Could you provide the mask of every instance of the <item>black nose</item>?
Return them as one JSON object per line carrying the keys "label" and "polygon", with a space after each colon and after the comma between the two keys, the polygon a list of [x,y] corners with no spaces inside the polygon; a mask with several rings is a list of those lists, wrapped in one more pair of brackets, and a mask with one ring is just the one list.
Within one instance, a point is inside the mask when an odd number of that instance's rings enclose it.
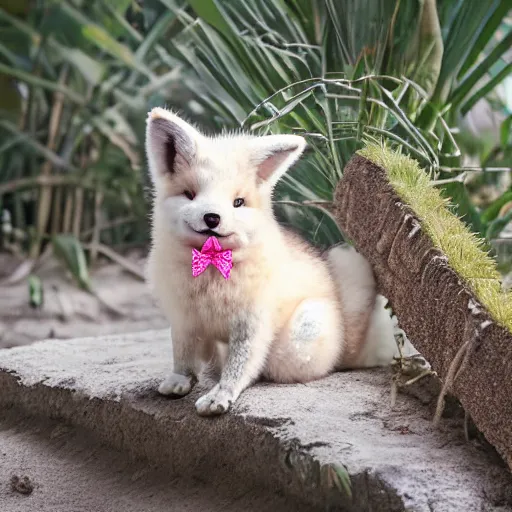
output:
{"label": "black nose", "polygon": [[204,215],[204,220],[208,228],[212,229],[218,226],[220,222],[220,217],[218,214],[212,213],[208,213]]}

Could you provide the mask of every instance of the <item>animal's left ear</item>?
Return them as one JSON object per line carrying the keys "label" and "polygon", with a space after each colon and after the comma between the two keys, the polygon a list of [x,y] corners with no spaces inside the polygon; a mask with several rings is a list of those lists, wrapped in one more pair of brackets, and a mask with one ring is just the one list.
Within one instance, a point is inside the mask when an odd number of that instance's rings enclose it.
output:
{"label": "animal's left ear", "polygon": [[306,142],[303,137],[295,135],[270,135],[256,138],[250,141],[250,157],[252,162],[256,165],[258,178],[260,183],[274,186],[280,178],[299,158],[303,152],[306,146]]}

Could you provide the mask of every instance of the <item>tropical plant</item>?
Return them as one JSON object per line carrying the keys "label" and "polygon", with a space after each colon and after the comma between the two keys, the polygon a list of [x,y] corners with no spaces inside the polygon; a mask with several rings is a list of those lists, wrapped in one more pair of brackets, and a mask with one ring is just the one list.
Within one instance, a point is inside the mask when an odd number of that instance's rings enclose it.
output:
{"label": "tropical plant", "polygon": [[[458,149],[464,135],[455,130],[464,114],[495,88],[511,70],[505,54],[511,43],[508,0],[441,0],[355,0],[311,2],[307,0],[43,0],[0,0],[0,200],[5,222],[3,245],[22,251],[34,260],[48,241],[60,234],[74,234],[74,244],[83,241],[93,257],[104,244],[120,247],[146,239],[143,155],[144,115],[152,105],[170,105],[210,128],[243,126],[258,133],[296,131],[305,134],[311,146],[307,156],[277,190],[276,211],[282,221],[296,227],[318,245],[328,245],[342,236],[328,212],[333,189],[347,160],[367,138],[385,138],[399,144],[428,170],[473,228],[484,236],[489,225],[473,202],[464,183],[469,175]],[[487,170],[510,166],[499,152],[484,163]],[[496,237],[504,220],[491,230]],[[510,148],[510,120],[505,145]],[[67,235],[60,242],[72,243]]]}
{"label": "tropical plant", "polygon": [[142,144],[147,106],[166,102],[172,105],[186,103],[186,94],[180,86],[181,64],[158,42],[162,35],[172,29],[175,14],[169,10],[157,18],[149,5],[143,13],[137,3],[127,0],[113,2],[76,0],[4,1],[0,2],[0,207],[3,212],[4,228],[0,240],[2,246],[29,258],[28,271],[51,240],[57,253],[76,255],[69,266],[80,285],[85,286],[77,265],[85,265],[85,259],[78,256],[83,246],[89,249],[91,260],[106,245],[122,248],[147,241],[146,201]]}
{"label": "tropical plant", "polygon": [[307,136],[312,150],[309,156],[279,189],[280,216],[301,229],[316,243],[328,244],[340,236],[326,209],[344,165],[365,138],[386,138],[398,143],[432,173],[445,195],[451,197],[458,213],[483,237],[486,227],[464,184],[469,171],[465,169],[454,133],[462,117],[484,98],[510,73],[511,67],[506,55],[512,41],[512,32],[508,20],[510,5],[506,0],[486,2],[474,0],[421,0],[413,1],[357,0],[309,2],[304,0],[232,0],[187,0],[195,12],[194,16],[177,8],[173,0],[161,0],[170,8],[175,10],[184,27],[176,41],[177,51],[194,72],[185,78],[191,86],[199,80],[204,86],[194,88],[202,105],[221,119],[230,118],[250,129],[262,132],[299,131]]}

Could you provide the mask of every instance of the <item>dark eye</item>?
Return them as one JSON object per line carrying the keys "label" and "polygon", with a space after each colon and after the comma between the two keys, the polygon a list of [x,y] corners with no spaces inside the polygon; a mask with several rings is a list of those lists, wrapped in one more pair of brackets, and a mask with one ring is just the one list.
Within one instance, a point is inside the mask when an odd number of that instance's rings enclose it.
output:
{"label": "dark eye", "polygon": [[236,198],[234,201],[233,206],[236,208],[243,206],[245,202],[243,198]]}
{"label": "dark eye", "polygon": [[196,195],[192,192],[187,190],[183,193],[189,200],[193,200],[195,196]]}

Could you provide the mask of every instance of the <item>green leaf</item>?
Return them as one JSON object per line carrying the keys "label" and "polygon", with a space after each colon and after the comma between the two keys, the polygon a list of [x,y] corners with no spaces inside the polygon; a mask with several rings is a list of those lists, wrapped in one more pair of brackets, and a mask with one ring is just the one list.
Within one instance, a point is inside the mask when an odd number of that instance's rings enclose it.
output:
{"label": "green leaf", "polygon": [[348,472],[344,466],[340,465],[334,465],[334,469],[337,476],[336,481],[339,489],[344,491],[349,497],[352,497],[351,483],[350,476]]}
{"label": "green leaf", "polygon": [[214,0],[187,0],[189,5],[191,6],[199,17],[215,28],[229,40],[233,40],[237,36],[235,27],[227,20],[229,20],[218,1]]}
{"label": "green leaf", "polygon": [[146,36],[144,40],[137,49],[135,53],[135,57],[142,62],[150,50],[157,42],[162,35],[166,32],[169,27],[170,23],[176,19],[176,13],[171,10],[163,14],[157,21]]}
{"label": "green leaf", "polygon": [[489,71],[492,67],[512,46],[512,30],[489,54],[473,71],[468,72],[468,73],[460,84],[450,95],[448,101],[452,102],[454,106],[456,106],[463,101],[476,85]]}
{"label": "green leaf", "polygon": [[503,217],[500,217],[491,222],[486,231],[486,236],[487,240],[492,240],[498,238],[502,231],[508,224],[512,222],[512,210],[508,211]]}
{"label": "green leaf", "polygon": [[49,90],[63,93],[67,97],[78,104],[85,104],[84,98],[71,89],[58,83],[39,77],[35,75],[6,65],[0,62],[0,72],[18,79],[23,82]]}
{"label": "green leaf", "polygon": [[30,70],[30,60],[22,57],[10,50],[7,46],[0,42],[0,53],[4,58],[10,64],[15,68],[21,68],[25,70],[25,71]]}
{"label": "green leaf", "polygon": [[499,27],[508,14],[510,7],[510,0],[501,0],[490,17],[488,19],[485,25],[480,32],[478,38],[474,43],[464,63],[461,68],[459,78],[465,75],[467,72],[474,64],[489,42],[495,35]]}
{"label": "green leaf", "polygon": [[449,7],[453,9],[450,13],[449,18],[444,20],[444,49],[443,60],[435,95],[436,101],[444,103],[445,99],[448,95],[455,79],[463,65],[471,54],[474,47],[479,45],[479,38],[487,34],[486,26],[501,2],[497,0],[462,0],[464,1],[448,2]]}
{"label": "green leaf", "polygon": [[129,47],[120,43],[110,36],[107,31],[100,26],[90,20],[81,12],[66,3],[60,3],[59,6],[62,11],[69,19],[73,23],[77,25],[84,38],[97,47],[121,61],[127,65],[137,70],[146,75],[152,75],[146,66],[138,62],[135,56],[132,52]]}
{"label": "green leaf", "polygon": [[503,148],[507,147],[510,144],[512,144],[511,136],[512,130],[512,114],[510,114],[502,123],[500,130],[500,143]]}
{"label": "green leaf", "polygon": [[[130,36],[134,41],[139,42],[143,39],[141,35],[127,20],[125,12],[132,0],[119,2],[117,6],[103,0],[101,0],[99,4],[95,10],[96,14],[95,18],[98,24],[104,28],[111,36],[117,39],[124,35]],[[108,11],[105,14],[104,10]]]}
{"label": "green leaf", "polygon": [[34,275],[30,275],[28,278],[29,294],[29,300],[30,306],[34,308],[38,308],[42,307],[44,300],[43,285],[41,280],[38,276]]}
{"label": "green leaf", "polygon": [[77,171],[77,168],[71,165],[65,160],[42,144],[28,133],[23,132],[13,123],[5,119],[0,120],[0,127],[3,128],[17,137],[18,137],[18,142],[25,144],[31,148],[36,152],[40,154],[53,163],[56,167],[63,168],[70,171]]}
{"label": "green leaf", "polygon": [[322,467],[322,472],[326,481],[327,486],[330,487],[334,486],[339,491],[343,493],[350,498],[352,498],[352,494],[351,481],[350,476],[345,466],[338,464],[327,464]]}
{"label": "green leaf", "polygon": [[[91,83],[96,84],[101,81],[105,72],[105,65],[100,61],[89,56],[84,52],[77,48],[70,47],[62,44],[55,40],[54,34],[50,34],[46,42],[51,51],[61,59],[67,62],[73,66]],[[11,16],[0,8],[0,18],[6,21],[34,47],[31,51],[38,51],[43,40],[43,36],[30,25],[22,20],[15,17]],[[29,54],[26,59],[30,61]]]}
{"label": "green leaf", "polygon": [[498,73],[491,79],[481,88],[476,92],[462,105],[461,109],[461,113],[463,116],[467,114],[479,100],[483,98],[493,90],[500,82],[511,75],[512,69],[512,63],[509,63]]}
{"label": "green leaf", "polygon": [[32,43],[37,46],[41,43],[41,37],[34,28],[20,18],[13,15],[9,11],[4,10],[0,5],[0,19],[6,20],[13,26],[18,29],[20,33],[27,35],[32,39]]}
{"label": "green leaf", "polygon": [[52,237],[52,244],[55,254],[64,262],[79,286],[86,291],[92,292],[92,287],[90,279],[85,255],[82,246],[75,236],[66,234],[61,234]]}
{"label": "green leaf", "polygon": [[512,200],[512,191],[507,191],[488,206],[482,214],[481,217],[482,221],[486,224],[495,220],[503,206]]}
{"label": "green leaf", "polygon": [[109,0],[109,2],[113,9],[120,14],[125,14],[127,10],[130,6],[132,4],[133,0]]}
{"label": "green leaf", "polygon": [[74,48],[68,48],[57,44],[55,48],[62,59],[71,64],[75,67],[90,84],[95,85],[101,83],[107,71],[107,65],[97,59],[94,59],[81,50]]}

